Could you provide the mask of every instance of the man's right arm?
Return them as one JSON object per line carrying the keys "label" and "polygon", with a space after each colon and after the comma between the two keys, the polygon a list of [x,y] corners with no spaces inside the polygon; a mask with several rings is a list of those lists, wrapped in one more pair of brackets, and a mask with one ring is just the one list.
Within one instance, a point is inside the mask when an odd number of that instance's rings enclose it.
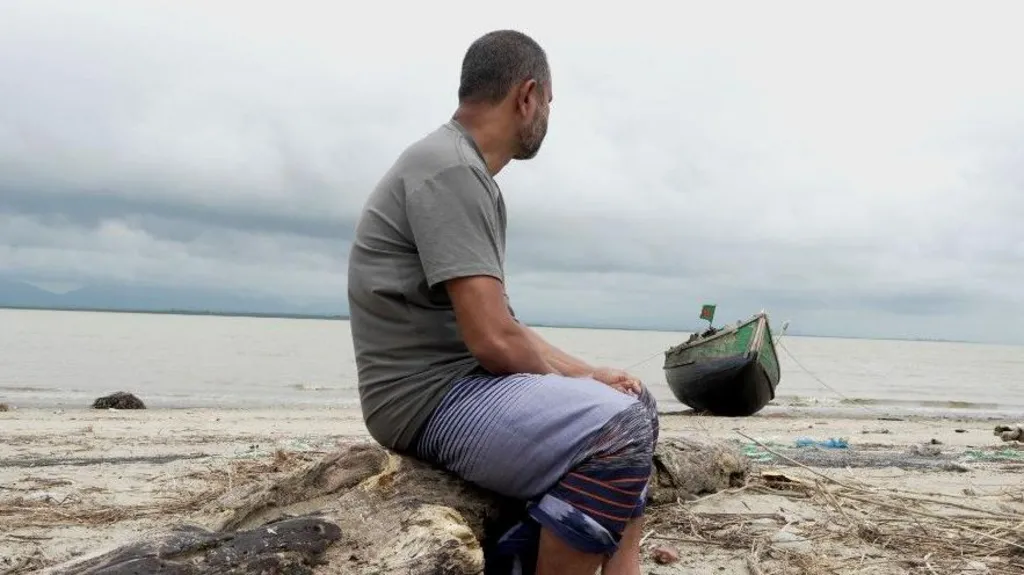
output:
{"label": "man's right arm", "polygon": [[520,373],[548,374],[557,372],[546,360],[523,327],[509,313],[505,303],[503,286],[500,281],[490,276],[482,275],[454,279],[447,282],[446,287],[452,301],[461,334],[470,351],[487,371],[497,375]]}
{"label": "man's right arm", "polygon": [[502,281],[501,256],[497,242],[498,218],[495,204],[481,175],[467,166],[453,166],[435,175],[406,196],[406,213],[429,287],[444,284],[452,303],[461,335],[469,350],[486,370],[497,375],[516,373],[556,373],[507,308]]}

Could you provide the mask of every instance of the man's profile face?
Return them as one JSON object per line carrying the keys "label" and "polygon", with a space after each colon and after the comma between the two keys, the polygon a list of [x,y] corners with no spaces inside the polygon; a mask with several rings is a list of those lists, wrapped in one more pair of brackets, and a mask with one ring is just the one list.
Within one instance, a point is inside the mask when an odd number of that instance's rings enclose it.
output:
{"label": "man's profile face", "polygon": [[550,89],[538,84],[535,91],[536,105],[532,119],[522,125],[519,131],[519,149],[513,159],[519,160],[533,159],[539,151],[547,132],[550,107],[551,93]]}

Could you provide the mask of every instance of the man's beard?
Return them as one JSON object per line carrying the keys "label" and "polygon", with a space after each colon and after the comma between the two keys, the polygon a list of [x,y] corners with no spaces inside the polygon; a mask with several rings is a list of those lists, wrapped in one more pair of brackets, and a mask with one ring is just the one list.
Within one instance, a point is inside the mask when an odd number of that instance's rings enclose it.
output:
{"label": "man's beard", "polygon": [[519,139],[519,150],[513,158],[517,160],[526,160],[534,158],[537,154],[545,138],[548,124],[547,115],[538,114],[535,118],[534,122],[520,130]]}

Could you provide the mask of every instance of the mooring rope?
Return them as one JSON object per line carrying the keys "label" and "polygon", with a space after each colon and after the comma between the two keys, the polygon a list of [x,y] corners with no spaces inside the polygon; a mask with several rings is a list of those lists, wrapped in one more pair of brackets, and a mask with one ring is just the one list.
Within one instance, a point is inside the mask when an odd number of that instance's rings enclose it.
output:
{"label": "mooring rope", "polygon": [[642,360],[623,368],[624,372],[634,368],[646,363],[664,353],[663,351],[659,351]]}
{"label": "mooring rope", "polygon": [[803,365],[792,353],[785,345],[778,341],[777,346],[784,350],[793,362],[799,367],[808,375],[821,385],[839,396],[845,400],[850,401],[852,399],[831,386]]}

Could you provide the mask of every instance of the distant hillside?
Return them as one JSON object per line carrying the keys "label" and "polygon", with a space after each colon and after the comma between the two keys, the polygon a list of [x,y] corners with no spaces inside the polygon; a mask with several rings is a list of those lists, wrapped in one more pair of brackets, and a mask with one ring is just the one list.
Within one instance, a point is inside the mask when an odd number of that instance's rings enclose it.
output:
{"label": "distant hillside", "polygon": [[50,292],[22,282],[7,281],[0,278],[0,305],[16,305],[32,307],[47,307],[55,305],[61,299],[59,295]]}
{"label": "distant hillside", "polygon": [[23,282],[0,279],[0,306],[69,309],[85,309],[206,312],[305,315],[347,315],[347,307],[344,294],[340,294],[337,302],[318,302],[310,304],[296,304],[280,298],[262,297],[216,290],[113,285],[103,286],[89,286],[62,294],[53,293]]}

